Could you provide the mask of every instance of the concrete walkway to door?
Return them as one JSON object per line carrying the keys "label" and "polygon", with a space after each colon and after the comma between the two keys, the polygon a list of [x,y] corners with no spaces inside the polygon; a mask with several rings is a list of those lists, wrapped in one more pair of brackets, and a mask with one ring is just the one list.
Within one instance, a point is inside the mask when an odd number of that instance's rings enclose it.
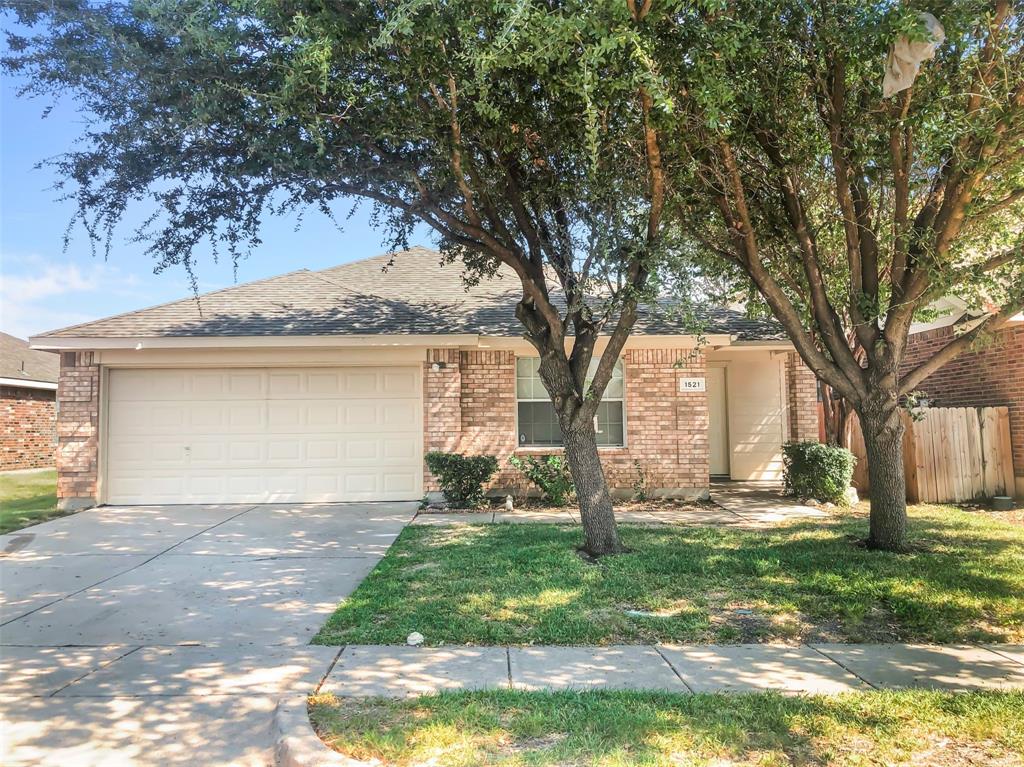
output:
{"label": "concrete walkway to door", "polygon": [[0,537],[0,764],[19,765],[266,765],[271,755],[273,707],[282,696],[315,688],[334,662],[339,649],[307,645],[325,619],[374,567],[415,512],[416,503],[388,504],[109,507],[83,512]]}
{"label": "concrete walkway to door", "polygon": [[802,503],[793,497],[784,495],[782,483],[720,480],[712,482],[710,490],[712,502],[755,526],[769,526],[773,524],[801,518],[824,517],[829,516],[825,511]]}

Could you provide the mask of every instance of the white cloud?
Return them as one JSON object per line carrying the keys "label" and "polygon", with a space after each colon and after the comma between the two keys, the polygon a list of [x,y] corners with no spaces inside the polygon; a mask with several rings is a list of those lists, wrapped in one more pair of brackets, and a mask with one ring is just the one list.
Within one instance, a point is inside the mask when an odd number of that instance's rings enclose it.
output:
{"label": "white cloud", "polygon": [[4,253],[0,265],[0,330],[24,338],[31,335],[87,321],[111,314],[109,297],[131,295],[137,290],[138,279],[106,263],[97,261],[81,265],[70,260],[56,261],[38,255],[16,256]]}

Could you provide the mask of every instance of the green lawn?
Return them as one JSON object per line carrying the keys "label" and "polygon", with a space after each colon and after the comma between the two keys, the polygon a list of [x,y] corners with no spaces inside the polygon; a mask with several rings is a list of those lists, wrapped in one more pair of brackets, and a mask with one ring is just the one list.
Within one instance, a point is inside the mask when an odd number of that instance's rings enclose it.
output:
{"label": "green lawn", "polygon": [[652,766],[781,767],[785,765],[966,767],[1021,765],[1024,758],[1024,693],[864,692],[832,697],[785,697],[775,694],[729,695],[682,695],[618,692],[554,693],[490,692],[455,693],[409,700],[312,698],[309,711],[315,728],[330,746],[356,759],[376,758],[388,765],[436,765],[446,767],[489,765],[599,765],[603,767]]}
{"label": "green lawn", "polygon": [[[407,527],[383,560],[327,622],[313,641],[320,644],[403,643],[410,632],[421,631],[428,644],[578,644],[827,640],[837,641],[1024,642],[1024,528],[949,507],[922,506],[911,509],[912,554],[898,555],[869,551],[857,545],[865,533],[866,520],[848,515],[761,531],[673,526],[651,527],[622,526],[622,537],[633,552],[588,563],[575,553],[582,536],[579,528],[544,524]],[[628,614],[636,609],[653,615]]]}
{"label": "green lawn", "polygon": [[50,470],[41,472],[0,474],[0,534],[6,533],[63,515],[56,507],[56,470]]}

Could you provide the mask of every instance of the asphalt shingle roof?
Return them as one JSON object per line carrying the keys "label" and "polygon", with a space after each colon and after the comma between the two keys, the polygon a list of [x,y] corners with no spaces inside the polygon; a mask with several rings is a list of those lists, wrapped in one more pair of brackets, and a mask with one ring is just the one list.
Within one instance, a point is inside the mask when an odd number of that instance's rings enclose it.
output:
{"label": "asphalt shingle roof", "polygon": [[28,342],[0,331],[0,377],[10,379],[39,382],[54,383],[58,382],[59,366],[58,354],[30,349]]}
{"label": "asphalt shingle roof", "polygon": [[[393,254],[386,254],[318,271],[302,270],[178,301],[42,334],[47,338],[164,337],[378,335],[434,335],[463,334],[518,337],[524,332],[513,311],[522,291],[513,271],[503,268],[495,278],[466,290],[460,264],[441,265],[438,252],[419,247]],[[743,313],[725,308],[707,311],[706,334],[733,334],[740,340],[785,340],[781,327],[771,322],[747,319]],[[686,332],[667,304],[643,307],[634,334],[671,335]]]}

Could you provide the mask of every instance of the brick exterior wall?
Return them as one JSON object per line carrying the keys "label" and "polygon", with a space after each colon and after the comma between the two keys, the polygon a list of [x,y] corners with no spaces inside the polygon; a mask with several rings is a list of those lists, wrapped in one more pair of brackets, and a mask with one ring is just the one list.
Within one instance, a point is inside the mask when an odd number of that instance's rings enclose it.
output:
{"label": "brick exterior wall", "polygon": [[470,454],[494,454],[499,456],[501,476],[511,468],[506,465],[507,457],[517,448],[516,415],[517,406],[516,389],[515,356],[511,351],[481,351],[461,351],[459,360],[462,371],[462,398],[460,451]]}
{"label": "brick exterior wall", "polygon": [[59,507],[66,509],[83,508],[95,504],[97,495],[100,379],[100,368],[94,361],[93,352],[61,352],[58,388],[59,406],[57,420],[58,445],[57,450],[58,484],[57,489]]}
{"label": "brick exterior wall", "polygon": [[[624,352],[626,447],[600,449],[609,485],[621,495],[631,495],[638,465],[644,470],[651,495],[692,497],[704,494],[709,486],[708,404],[706,392],[679,392],[679,379],[706,376],[706,357],[699,351],[670,349],[635,349]],[[512,351],[430,349],[424,363],[424,451],[440,450],[470,454],[495,454],[501,467],[492,487],[496,491],[522,493],[530,489],[523,477],[506,462],[513,453],[538,455],[559,450],[519,449],[516,431],[515,356]],[[96,503],[99,455],[100,368],[91,352],[63,352],[61,357],[56,428],[59,502],[62,508],[80,508]],[[787,360],[787,383],[791,434],[802,439],[817,438],[815,377],[797,360]],[[436,480],[425,471],[424,489],[437,490]]]}
{"label": "brick exterior wall", "polygon": [[820,434],[818,420],[817,397],[817,380],[815,374],[806,365],[796,352],[787,355],[785,366],[788,413],[789,441],[819,441]]}
{"label": "brick exterior wall", "polygon": [[0,425],[0,471],[51,467],[55,465],[55,390],[8,386],[2,386],[0,390],[0,411],[3,421]]}
{"label": "brick exterior wall", "polygon": [[[424,453],[435,451],[454,452],[458,450],[461,434],[461,382],[460,351],[448,349],[432,349],[427,352],[423,376],[424,398]],[[437,482],[424,466],[424,491],[438,491]]]}
{"label": "brick exterior wall", "polygon": [[[705,376],[705,356],[686,350],[628,350],[624,355],[626,430],[626,448],[601,448],[602,461],[610,486],[622,494],[630,493],[637,474],[636,461],[647,474],[649,489],[666,494],[688,496],[700,494],[709,486],[708,410],[705,392],[679,393],[679,378]],[[491,486],[497,492],[526,493],[530,484],[506,462],[513,453],[534,455],[559,452],[555,449],[519,449],[516,431],[515,354],[509,351],[472,351],[430,350],[425,365],[425,450],[445,450],[469,454],[492,454],[499,457],[499,472]],[[424,485],[428,491],[438,489],[434,480],[427,472]],[[443,363],[444,367],[435,371],[432,366]],[[457,400],[453,395],[457,388],[461,396]],[[441,392],[441,401],[433,401]]]}
{"label": "brick exterior wall", "polygon": [[[931,399],[933,405],[943,407],[972,407],[1007,406],[1009,411],[1014,470],[1020,488],[1024,482],[1024,327],[1018,324],[1003,329],[994,334],[992,341],[974,351],[962,353],[922,382],[917,388]],[[901,370],[905,373],[928,358],[951,341],[953,337],[953,329],[948,326],[911,335]]]}

